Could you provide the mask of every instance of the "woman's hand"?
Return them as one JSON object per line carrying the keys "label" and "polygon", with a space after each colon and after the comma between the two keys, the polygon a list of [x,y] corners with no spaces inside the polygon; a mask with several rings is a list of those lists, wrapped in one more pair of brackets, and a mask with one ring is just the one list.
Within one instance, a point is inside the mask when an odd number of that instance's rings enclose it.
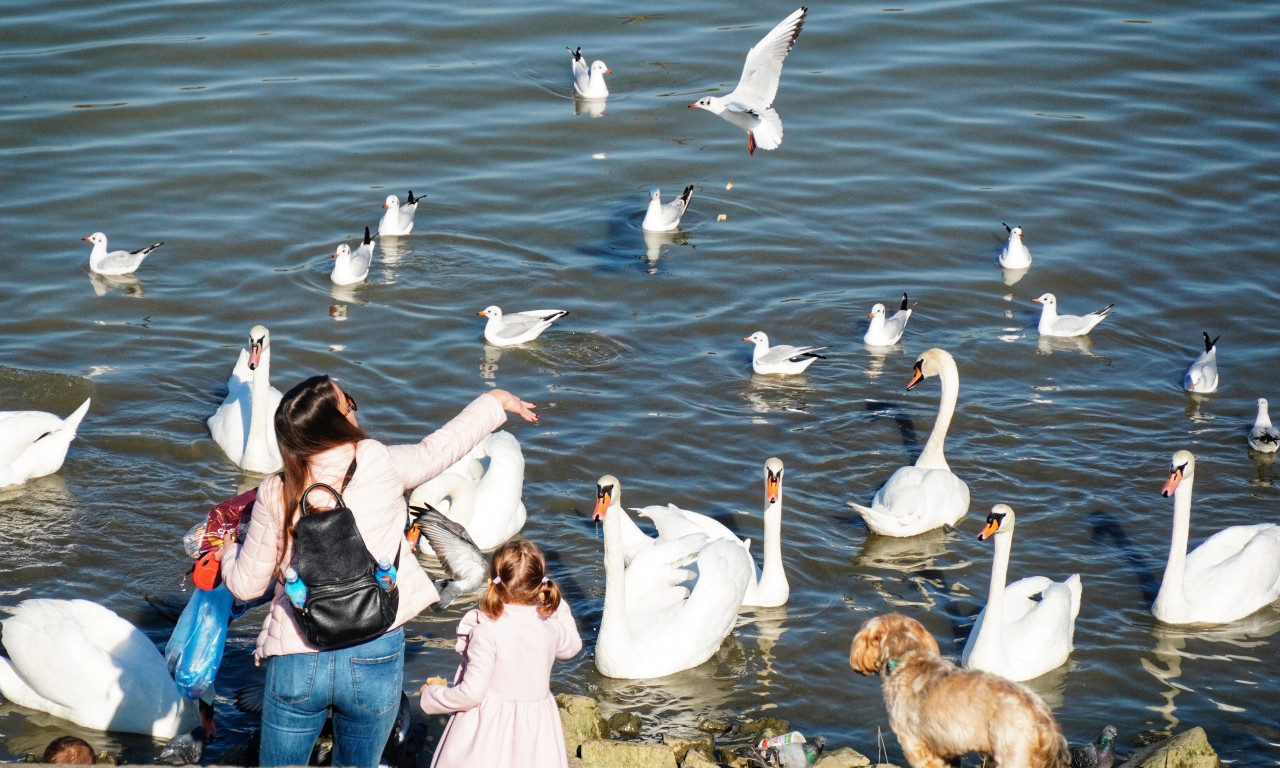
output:
{"label": "woman's hand", "polygon": [[505,411],[518,415],[530,422],[537,422],[540,416],[531,410],[537,406],[533,403],[526,402],[519,399],[506,390],[494,389],[487,392],[497,399]]}

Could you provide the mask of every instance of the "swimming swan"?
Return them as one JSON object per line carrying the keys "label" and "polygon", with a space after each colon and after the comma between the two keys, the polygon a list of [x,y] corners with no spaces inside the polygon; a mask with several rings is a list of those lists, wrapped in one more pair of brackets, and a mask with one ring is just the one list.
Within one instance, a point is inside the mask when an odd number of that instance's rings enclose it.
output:
{"label": "swimming swan", "polygon": [[250,331],[248,350],[243,349],[227,382],[228,393],[223,403],[207,421],[212,436],[231,461],[247,471],[263,474],[279,471],[283,465],[275,434],[274,415],[282,396],[279,390],[269,385],[270,365],[270,341],[268,329],[256,324]]}
{"label": "swimming swan", "polygon": [[[527,512],[522,500],[525,461],[518,441],[510,432],[498,431],[487,436],[469,454],[437,476],[417,487],[410,495],[409,504],[418,506],[429,504],[466,529],[475,545],[488,552],[518,533],[526,522]],[[419,549],[430,552],[430,546],[424,538],[419,540]],[[481,461],[488,457],[487,468]]]}
{"label": "swimming swan", "polygon": [[41,477],[58,471],[63,464],[69,445],[90,405],[90,398],[86,400],[64,420],[51,413],[39,411],[0,411],[0,429],[6,437],[0,443],[0,488],[20,484],[29,479]]}

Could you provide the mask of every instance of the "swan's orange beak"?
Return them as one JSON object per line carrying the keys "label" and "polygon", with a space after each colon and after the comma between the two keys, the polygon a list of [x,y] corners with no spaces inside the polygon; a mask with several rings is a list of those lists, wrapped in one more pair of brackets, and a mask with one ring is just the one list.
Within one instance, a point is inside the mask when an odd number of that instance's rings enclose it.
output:
{"label": "swan's orange beak", "polygon": [[1000,521],[999,519],[991,516],[989,516],[983,529],[978,534],[978,540],[985,540],[994,535],[999,527]]}
{"label": "swan's orange beak", "polygon": [[255,340],[251,339],[250,343],[248,365],[251,370],[255,370],[259,364],[263,350],[263,346],[261,340]]}
{"label": "swan's orange beak", "polygon": [[924,376],[922,372],[920,364],[917,362],[914,368],[914,373],[911,379],[906,386],[906,390],[909,391],[921,381],[923,380]]}
{"label": "swan's orange beak", "polygon": [[772,472],[767,472],[765,482],[767,503],[771,504],[775,503],[780,499],[781,479],[781,475],[776,475]]}
{"label": "swan's orange beak", "polygon": [[1167,481],[1162,488],[1161,495],[1166,498],[1172,495],[1183,477],[1183,473],[1184,467],[1174,467]]}
{"label": "swan's orange beak", "polygon": [[603,520],[610,504],[611,496],[611,492],[604,488],[598,487],[598,493],[597,502],[592,515],[593,522],[599,521]]}

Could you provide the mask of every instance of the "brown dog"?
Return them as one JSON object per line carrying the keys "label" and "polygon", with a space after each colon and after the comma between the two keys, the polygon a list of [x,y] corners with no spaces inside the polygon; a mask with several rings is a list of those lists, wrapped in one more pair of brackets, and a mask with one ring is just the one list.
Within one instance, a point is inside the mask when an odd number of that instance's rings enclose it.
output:
{"label": "brown dog", "polygon": [[869,619],[854,638],[849,658],[852,669],[863,674],[879,674],[891,725],[912,768],[945,768],[950,760],[971,752],[990,755],[998,768],[1064,768],[1071,764],[1067,743],[1046,705],[1028,688],[987,672],[961,669],[939,655],[939,645],[919,622],[898,613]]}

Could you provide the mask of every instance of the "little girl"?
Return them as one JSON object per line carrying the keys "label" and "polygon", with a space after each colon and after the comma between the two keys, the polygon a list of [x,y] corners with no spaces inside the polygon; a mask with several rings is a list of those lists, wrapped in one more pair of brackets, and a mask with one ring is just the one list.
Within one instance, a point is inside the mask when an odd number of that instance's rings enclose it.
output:
{"label": "little girl", "polygon": [[523,540],[504,543],[492,555],[489,584],[478,608],[469,611],[458,624],[456,649],[463,656],[452,685],[439,678],[430,678],[421,689],[421,708],[428,714],[453,713],[436,749],[431,768],[563,768],[568,765],[558,707],[548,687],[553,660],[572,658],[583,645],[568,605],[555,583],[546,578],[544,553],[532,542]]}

